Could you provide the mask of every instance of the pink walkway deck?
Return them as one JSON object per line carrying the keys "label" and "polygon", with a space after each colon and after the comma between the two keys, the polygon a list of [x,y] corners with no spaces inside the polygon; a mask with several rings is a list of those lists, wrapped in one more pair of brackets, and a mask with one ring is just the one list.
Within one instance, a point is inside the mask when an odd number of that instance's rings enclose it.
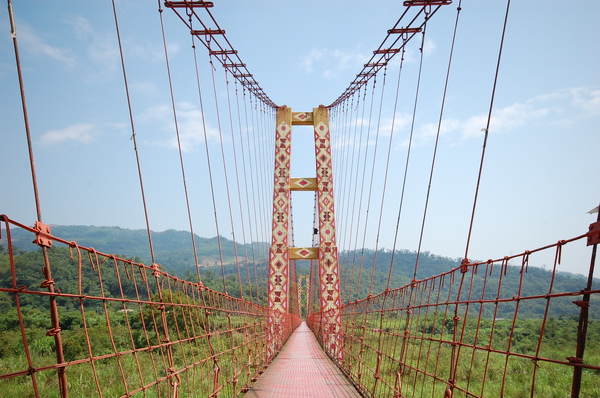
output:
{"label": "pink walkway deck", "polygon": [[321,349],[312,332],[304,322],[294,332],[279,354],[249,391],[245,394],[244,398],[306,398],[310,397],[331,398],[352,398],[361,396],[343,374]]}

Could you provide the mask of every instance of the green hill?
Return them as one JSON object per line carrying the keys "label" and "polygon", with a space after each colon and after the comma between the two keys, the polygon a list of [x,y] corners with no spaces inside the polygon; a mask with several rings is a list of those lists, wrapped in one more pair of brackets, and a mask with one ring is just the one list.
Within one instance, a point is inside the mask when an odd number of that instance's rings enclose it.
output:
{"label": "green hill", "polygon": [[[348,282],[353,271],[355,276],[354,280],[344,293],[344,300],[363,299],[370,293],[377,294],[386,288],[390,262],[394,259],[392,278],[390,288],[397,288],[408,285],[413,278],[416,252],[405,250],[395,251],[383,250],[378,252],[374,273],[370,272],[376,255],[373,250],[365,250],[340,252],[340,261],[343,281]],[[101,252],[115,254],[149,264],[150,260],[148,238],[145,230],[132,230],[115,227],[75,226],[52,226],[52,233],[68,241],[75,241],[84,247],[92,247]],[[472,289],[465,289],[460,299],[467,299],[464,292],[472,290],[471,299],[493,300],[497,297],[510,298],[518,294],[521,287],[521,296],[542,296],[548,294],[552,274],[549,270],[529,266],[520,288],[521,267],[509,266],[502,280],[500,294],[498,289],[500,271],[498,266],[488,277],[484,286],[485,272],[480,272],[473,276]],[[168,272],[181,277],[195,279],[193,254],[190,233],[183,231],[170,230],[152,233],[156,261]],[[263,242],[243,245],[221,237],[221,244],[225,274],[229,276],[227,280],[227,291],[233,295],[238,294],[235,260],[236,245],[240,264],[245,264],[245,256],[248,255],[250,264],[255,264],[260,274],[265,275],[268,244]],[[204,238],[196,236],[197,251],[205,284],[219,290],[223,287],[217,238]],[[423,252],[420,257],[417,279],[424,279],[447,272],[459,266],[460,260]],[[19,263],[21,267],[32,267],[31,274],[39,270],[39,255],[34,254],[38,247],[32,244],[32,234],[19,229],[11,230],[14,245],[19,251]],[[586,286],[586,276],[567,273],[557,273],[553,284],[552,293],[581,291]],[[572,297],[552,298],[551,314],[573,314],[576,310],[572,301],[577,299]],[[533,317],[540,317],[545,310],[545,300],[534,300],[521,305],[521,310]],[[4,261],[0,261],[0,282],[4,287],[10,278],[6,253],[6,240],[0,240],[0,258],[3,253]],[[509,316],[514,310],[514,302],[501,305],[497,316]],[[298,273],[308,274],[309,261],[302,261],[297,264]],[[487,316],[491,316],[494,309],[491,305]],[[594,285],[599,286],[600,280],[596,279]],[[53,249],[62,249],[59,243]],[[447,290],[449,283],[441,287]],[[600,317],[595,312],[592,317]],[[450,295],[453,300],[459,297]],[[70,267],[66,263],[60,266]]]}
{"label": "green hill", "polygon": [[[115,254],[129,258],[138,258],[140,262],[151,264],[151,259],[148,236],[146,230],[139,229],[135,230],[116,227],[82,226],[70,226],[52,225],[52,234],[67,241],[76,241],[80,246],[90,247],[107,254]],[[184,275],[188,269],[193,271],[195,265],[193,254],[191,234],[187,231],[168,230],[161,232],[152,232],[152,239],[156,262],[175,275]],[[199,265],[209,266],[220,265],[220,260],[217,237],[205,238],[195,235]],[[258,262],[256,258],[252,259],[253,249],[251,244],[244,245],[239,243],[235,246],[233,241],[220,237],[224,264],[234,264],[236,249],[238,258],[243,258],[247,255],[250,262]],[[31,244],[32,238],[31,234],[20,229],[11,230],[13,244],[18,250],[27,251],[38,250],[37,246]],[[255,256],[257,251],[266,250],[266,244],[261,242],[254,242],[254,249]],[[6,239],[0,239],[0,245],[6,246]]]}

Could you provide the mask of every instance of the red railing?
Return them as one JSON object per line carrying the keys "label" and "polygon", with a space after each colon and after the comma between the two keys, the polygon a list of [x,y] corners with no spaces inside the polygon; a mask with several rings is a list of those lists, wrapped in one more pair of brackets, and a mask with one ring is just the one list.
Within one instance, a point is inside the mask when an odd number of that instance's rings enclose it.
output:
{"label": "red railing", "polygon": [[[267,366],[267,331],[268,309],[169,275],[157,265],[149,266],[77,245],[0,216],[7,244],[0,256],[0,295],[2,319],[0,326],[0,387],[6,396],[69,396],[237,396],[243,393]],[[450,271],[343,306],[344,359],[337,363],[366,397],[476,397],[491,396],[530,397],[598,396],[600,392],[600,314],[594,307],[600,292],[593,279],[594,247],[588,279],[558,274],[571,246],[583,244],[588,234],[502,259],[461,264]],[[46,252],[46,261],[41,250],[15,252],[15,244],[22,249],[23,239],[15,243],[10,234],[16,228],[29,232],[26,242],[37,241]],[[314,313],[309,320],[319,336],[319,313]],[[552,261],[550,271],[533,267],[548,258]],[[565,281],[575,279],[582,287],[568,290]],[[286,339],[296,322],[290,314]]]}
{"label": "red railing", "polygon": [[[583,245],[586,235],[506,258],[471,263],[467,261],[446,273],[413,282],[407,286],[389,290],[374,296],[347,304],[343,307],[344,359],[337,364],[367,397],[488,397],[495,396],[518,397],[583,397],[600,396],[600,312],[592,306],[600,299],[598,280],[593,286],[594,248],[588,278],[577,278],[569,273],[558,278],[561,262],[567,254],[566,245]],[[550,271],[531,267],[549,259]],[[578,288],[568,290],[574,285],[565,281],[577,280]],[[318,331],[318,314],[314,314],[314,324]]]}
{"label": "red railing", "polygon": [[[43,231],[33,229],[0,216],[7,244],[0,256],[0,294],[2,318],[0,332],[0,396],[55,396],[94,397],[131,397],[238,396],[252,384],[267,365],[267,331],[268,309],[205,287],[201,284],[182,280],[167,273],[155,264],[149,266],[62,240]],[[34,240],[42,244],[41,250],[15,252],[11,231],[18,228],[30,232],[27,244]],[[25,250],[21,239],[16,246]]]}

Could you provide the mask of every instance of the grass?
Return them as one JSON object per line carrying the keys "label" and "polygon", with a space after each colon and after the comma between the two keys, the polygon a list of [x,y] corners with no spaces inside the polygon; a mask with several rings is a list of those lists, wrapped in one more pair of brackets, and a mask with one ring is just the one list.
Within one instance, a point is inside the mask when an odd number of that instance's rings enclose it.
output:
{"label": "grass", "polygon": [[[82,328],[63,331],[63,338],[66,356],[72,363],[65,366],[69,393],[72,397],[110,397],[131,396],[149,398],[172,397],[176,387],[179,398],[192,397],[209,397],[217,390],[222,398],[239,396],[242,388],[252,383],[251,379],[264,367],[266,344],[264,333],[265,325],[260,322],[240,330],[229,329],[229,321],[233,329],[243,327],[247,319],[232,315],[229,320],[215,313],[211,329],[213,333],[209,336],[203,333],[187,341],[186,335],[181,336],[183,340],[172,344],[170,349],[163,346],[148,349],[147,344],[134,351],[127,326],[121,325],[113,327],[113,340],[109,339],[105,324],[99,324],[87,329],[94,357],[106,355],[111,357],[90,361]],[[0,378],[0,396],[15,397],[34,397],[36,387],[40,397],[60,397],[57,369],[40,370],[44,366],[53,366],[56,362],[54,350],[54,339],[33,331],[28,333],[28,340],[33,366],[37,371],[29,375]],[[0,375],[7,375],[29,369],[22,342],[16,331],[17,337],[11,341],[12,346],[5,349],[0,356]],[[171,367],[177,374],[177,378],[165,379]],[[177,330],[171,329],[171,340],[177,340]],[[115,341],[119,355],[115,355],[111,341]],[[151,334],[150,343],[155,344],[159,341]],[[0,335],[15,335],[14,330]],[[87,362],[75,363],[82,360]]]}
{"label": "grass", "polygon": [[[552,360],[534,360],[541,328],[541,320],[521,320],[512,331],[512,341],[508,355],[512,320],[499,321],[483,320],[478,331],[476,324],[468,325],[463,336],[463,343],[477,347],[458,346],[451,347],[452,329],[415,327],[414,323],[404,341],[405,323],[393,320],[386,320],[381,323],[382,328],[373,328],[379,324],[377,315],[360,319],[368,326],[363,330],[362,323],[357,321],[354,326],[346,325],[345,366],[352,379],[359,382],[363,390],[375,397],[394,397],[396,388],[405,397],[432,397],[443,396],[451,375],[452,357],[457,358],[453,397],[524,397],[562,398],[570,396],[573,374],[573,365],[553,361],[569,362],[565,359],[574,355],[576,344],[576,321],[572,319],[553,319],[546,324],[553,328],[551,333],[545,334],[538,357]],[[583,369],[580,398],[600,398],[600,370]],[[598,338],[600,323],[594,320],[590,325],[585,360],[586,364],[600,366],[600,342]]]}

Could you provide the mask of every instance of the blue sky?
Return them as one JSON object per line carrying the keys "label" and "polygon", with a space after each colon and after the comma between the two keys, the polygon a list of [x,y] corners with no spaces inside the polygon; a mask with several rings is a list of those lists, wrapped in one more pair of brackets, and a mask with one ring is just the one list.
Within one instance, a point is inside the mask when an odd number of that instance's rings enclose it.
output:
{"label": "blue sky", "polygon": [[[595,175],[600,139],[600,88],[598,47],[600,3],[594,0],[568,2],[530,0],[512,0],[470,257],[474,259],[498,258],[582,234],[596,217],[585,213],[599,204],[600,186]],[[14,8],[45,223],[53,224],[99,225],[144,228],[135,163],[111,5],[109,1],[15,1]],[[351,82],[403,11],[402,1],[254,1],[216,1],[212,13],[260,85],[274,102],[302,111],[333,102]],[[451,257],[463,256],[473,193],[505,8],[505,2],[464,0],[462,10],[423,245],[424,250]],[[189,229],[182,193],[157,3],[122,0],[117,2],[125,57],[153,230]],[[416,123],[413,162],[398,248],[415,250],[417,240],[451,36],[458,0],[432,17],[425,46],[424,77]],[[164,10],[164,18],[196,233],[214,237],[215,230],[205,168],[204,137],[196,132],[203,119],[198,105],[189,33],[171,10]],[[5,6],[0,11],[0,71],[2,119],[0,136],[3,164],[0,212],[28,225],[34,223],[35,213],[9,21]],[[398,187],[412,107],[418,51],[414,45],[408,49],[402,83],[405,87],[396,114],[397,132],[393,142],[393,161],[379,247],[392,247]],[[571,249],[562,270],[586,272],[590,252],[582,244]],[[213,111],[205,116],[208,140],[219,164],[219,132]],[[308,151],[297,148],[292,173],[298,177],[313,173]],[[310,229],[310,216],[296,216],[297,245],[308,245],[299,232]],[[385,101],[381,126],[391,126],[392,101]],[[295,199],[295,211],[312,211],[312,200]],[[226,214],[220,216],[221,235],[232,237]],[[377,225],[369,225],[367,244],[373,248]],[[343,181],[338,182],[339,214],[345,212],[342,202]],[[339,239],[347,248],[351,232],[339,232]],[[216,170],[217,190],[223,194],[222,175]],[[224,85],[219,82],[219,101],[226,101]],[[381,169],[373,184],[382,187]],[[218,207],[219,214],[228,212],[222,200]],[[386,96],[392,95],[392,83],[388,83]],[[270,138],[261,136],[262,145],[267,145]],[[210,73],[207,64],[202,64],[203,73]],[[390,64],[390,77],[398,67]]]}

